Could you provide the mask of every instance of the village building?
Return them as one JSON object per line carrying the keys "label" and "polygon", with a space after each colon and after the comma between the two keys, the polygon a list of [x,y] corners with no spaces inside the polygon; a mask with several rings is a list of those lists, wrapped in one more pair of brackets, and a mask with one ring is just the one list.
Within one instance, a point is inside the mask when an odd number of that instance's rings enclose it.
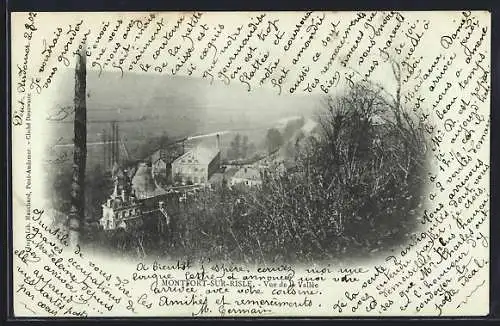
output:
{"label": "village building", "polygon": [[251,187],[260,187],[262,184],[262,180],[261,173],[259,169],[255,167],[243,167],[237,171],[231,178],[230,182],[231,186],[239,185],[243,185]]}
{"label": "village building", "polygon": [[153,176],[153,177],[158,176],[167,176],[168,168],[166,153],[166,151],[162,149],[159,149],[151,155],[152,172]]}
{"label": "village building", "polygon": [[135,174],[132,179],[132,188],[136,196],[141,199],[150,197],[154,196],[154,194],[156,187],[151,171],[151,167],[147,163],[143,162],[138,164],[137,170]]}
{"label": "village building", "polygon": [[127,188],[123,188],[119,195],[119,182],[115,180],[115,187],[113,193],[102,206],[102,215],[99,221],[104,230],[112,230],[120,228],[127,230],[128,229],[141,226],[149,223],[158,224],[162,227],[170,225],[170,215],[167,211],[167,203],[171,208],[175,206],[175,201],[179,198],[174,198],[176,194],[168,193],[140,199],[136,197],[134,192],[128,194]]}
{"label": "village building", "polygon": [[268,175],[270,171],[278,175],[282,175],[286,172],[286,168],[285,161],[280,155],[280,150],[278,150],[273,153],[255,162],[252,166],[260,171],[262,171],[264,175]]}
{"label": "village building", "polygon": [[140,215],[140,205],[135,196],[131,194],[128,194],[124,188],[119,196],[119,183],[117,179],[115,182],[115,187],[112,195],[102,206],[102,216],[99,222],[105,230],[120,228],[126,229],[127,224],[126,221],[137,219]]}
{"label": "village building", "polygon": [[206,184],[212,175],[219,170],[220,164],[220,149],[211,149],[199,146],[189,151],[175,160],[172,164],[172,179],[176,182],[180,182],[186,184],[190,183],[195,184]]}
{"label": "village building", "polygon": [[183,154],[182,150],[183,149],[175,146],[171,146],[168,148],[161,148],[154,152],[151,156],[151,170],[153,178],[164,181],[166,183],[172,183],[172,164],[175,160]]}

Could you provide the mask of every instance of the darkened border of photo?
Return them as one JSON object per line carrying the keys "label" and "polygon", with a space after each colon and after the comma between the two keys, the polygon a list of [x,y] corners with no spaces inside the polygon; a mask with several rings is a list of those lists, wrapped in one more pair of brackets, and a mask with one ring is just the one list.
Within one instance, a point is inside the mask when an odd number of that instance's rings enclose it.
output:
{"label": "darkened border of photo", "polygon": [[[95,0],[76,1],[70,0],[7,0],[1,2],[5,21],[2,46],[3,74],[5,101],[1,110],[5,110],[2,128],[5,160],[3,162],[4,175],[0,177],[2,186],[2,237],[2,246],[0,266],[2,286],[0,296],[1,319],[0,324],[14,325],[36,322],[46,324],[64,324],[76,322],[80,325],[98,322],[102,323],[123,324],[138,322],[150,324],[168,323],[173,325],[189,323],[214,323],[263,322],[272,324],[283,323],[301,324],[306,323],[364,324],[369,323],[384,324],[417,323],[460,324],[464,325],[500,321],[500,234],[500,222],[495,214],[499,211],[498,190],[494,186],[499,180],[498,152],[500,136],[498,131],[499,123],[497,115],[493,108],[500,107],[499,84],[500,67],[495,63],[500,63],[499,43],[500,23],[500,2],[484,0],[464,1],[448,1],[426,0],[413,1],[379,0],[360,0],[336,1],[318,0],[277,2],[259,0],[249,1],[214,1],[192,0],[175,1],[147,0],[117,0],[113,1]],[[11,114],[10,87],[10,13],[17,11],[30,11],[53,12],[76,11],[87,12],[98,11],[284,11],[322,10],[349,11],[389,10],[421,11],[432,10],[487,10],[491,12],[492,23],[491,28],[491,90],[490,168],[490,314],[486,317],[381,317],[377,318],[329,317],[256,317],[252,318],[244,317],[227,318],[217,317],[192,318],[166,317],[135,317],[121,318],[111,317],[78,319],[46,317],[42,318],[14,317],[12,299],[12,204],[11,155],[12,151],[10,121]]]}

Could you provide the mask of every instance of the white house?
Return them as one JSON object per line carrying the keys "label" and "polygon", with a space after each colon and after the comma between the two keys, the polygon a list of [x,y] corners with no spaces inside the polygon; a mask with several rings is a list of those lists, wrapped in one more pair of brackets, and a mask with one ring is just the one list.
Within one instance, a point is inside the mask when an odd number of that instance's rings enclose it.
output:
{"label": "white house", "polygon": [[243,167],[234,174],[231,178],[230,182],[231,186],[240,185],[245,185],[251,187],[260,187],[262,184],[262,178],[259,169],[252,167]]}

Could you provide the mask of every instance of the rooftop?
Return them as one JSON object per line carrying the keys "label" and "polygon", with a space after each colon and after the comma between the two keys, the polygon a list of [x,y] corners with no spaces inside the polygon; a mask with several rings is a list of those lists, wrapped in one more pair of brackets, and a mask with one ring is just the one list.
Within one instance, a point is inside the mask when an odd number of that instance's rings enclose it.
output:
{"label": "rooftop", "polygon": [[151,156],[151,162],[153,163],[159,160],[160,159],[167,163],[171,163],[177,158],[182,155],[182,148],[181,148],[174,146],[170,146],[167,148],[161,148],[155,151]]}
{"label": "rooftop", "polygon": [[208,165],[218,155],[220,151],[217,149],[211,149],[204,147],[199,146],[189,151],[175,160],[174,163],[189,164],[204,164]]}
{"label": "rooftop", "polygon": [[145,196],[154,192],[156,187],[153,179],[151,173],[151,168],[145,163],[140,163],[134,176],[132,180],[132,187],[138,196],[139,197]]}
{"label": "rooftop", "polygon": [[260,180],[261,178],[260,172],[258,169],[254,168],[250,168],[244,167],[246,168],[242,168],[235,173],[233,177],[234,178],[242,179],[255,180]]}

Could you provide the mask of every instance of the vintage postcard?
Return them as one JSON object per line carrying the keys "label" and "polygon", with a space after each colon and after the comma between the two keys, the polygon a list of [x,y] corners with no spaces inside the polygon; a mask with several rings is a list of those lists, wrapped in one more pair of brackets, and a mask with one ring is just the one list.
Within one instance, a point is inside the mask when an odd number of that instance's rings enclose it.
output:
{"label": "vintage postcard", "polygon": [[192,317],[483,316],[489,313],[489,227],[490,69],[491,15],[485,11],[373,12],[309,12],[16,12],[11,14],[11,98],[13,242],[12,286],[14,317]]}

